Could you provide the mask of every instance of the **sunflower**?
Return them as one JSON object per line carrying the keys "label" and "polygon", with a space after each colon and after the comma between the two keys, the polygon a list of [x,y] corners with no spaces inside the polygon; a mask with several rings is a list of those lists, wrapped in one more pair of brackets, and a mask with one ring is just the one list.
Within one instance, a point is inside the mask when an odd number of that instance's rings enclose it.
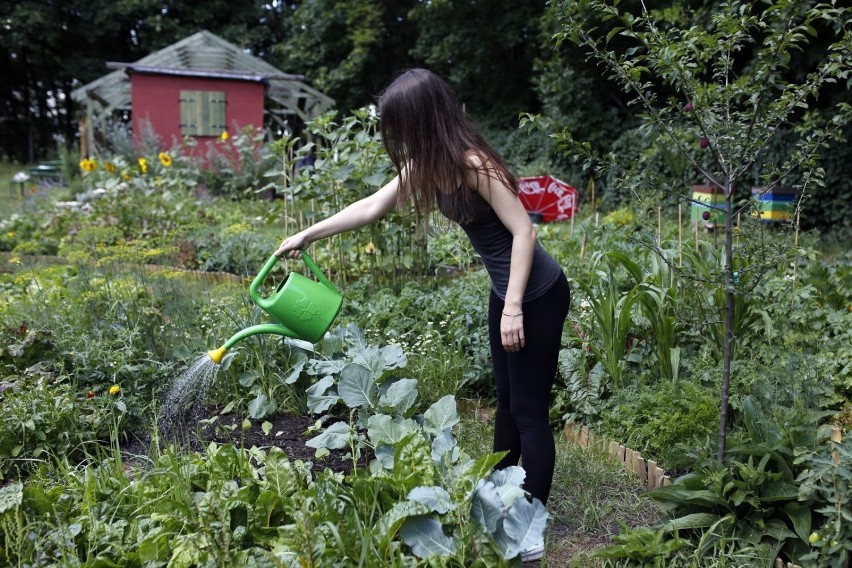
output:
{"label": "sunflower", "polygon": [[166,169],[172,165],[172,157],[168,153],[164,152],[159,152],[158,157],[160,162]]}
{"label": "sunflower", "polygon": [[220,136],[220,140],[224,142],[225,141],[227,141],[230,137],[229,133],[227,131],[223,131]]}
{"label": "sunflower", "polygon": [[148,170],[148,166],[147,159],[143,157],[139,157],[141,158],[138,158],[138,163],[142,174],[146,174]]}

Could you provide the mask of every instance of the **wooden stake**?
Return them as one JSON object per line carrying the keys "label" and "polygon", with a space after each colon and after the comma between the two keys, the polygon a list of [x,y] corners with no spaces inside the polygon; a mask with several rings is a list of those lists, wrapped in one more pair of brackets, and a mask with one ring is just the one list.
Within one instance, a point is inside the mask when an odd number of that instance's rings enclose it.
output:
{"label": "wooden stake", "polygon": [[574,231],[574,219],[576,215],[576,206],[571,216],[570,229],[570,237],[573,237]]}
{"label": "wooden stake", "polygon": [[596,211],[595,204],[595,184],[594,179],[595,178],[591,177],[588,185],[590,189],[591,197],[591,207],[592,211]]}
{"label": "wooden stake", "polygon": [[799,215],[799,211],[797,211],[796,216],[795,230],[794,245],[795,250],[794,255],[794,261],[792,282],[791,291],[791,304],[794,300],[795,292],[796,288],[797,274],[798,258],[799,228],[799,223],[800,219]]}
{"label": "wooden stake", "polygon": [[696,217],[695,226],[695,245],[696,253],[699,249],[699,239],[700,241],[699,232],[699,223],[697,218]]}
{"label": "wooden stake", "polygon": [[678,205],[678,229],[679,251],[679,266],[682,266],[683,254],[683,239],[682,216],[682,205],[680,202]]}
{"label": "wooden stake", "polygon": [[581,243],[580,257],[581,261],[584,258],[587,240],[587,235],[585,232]]}
{"label": "wooden stake", "polygon": [[[831,437],[831,441],[836,444],[840,444],[842,441],[842,432],[840,428],[836,426],[832,426]],[[839,453],[836,449],[832,451],[832,456],[834,463],[840,465],[840,457]]]}
{"label": "wooden stake", "polygon": [[658,246],[661,246],[662,240],[662,224],[661,211],[661,207],[657,206],[658,224]]}

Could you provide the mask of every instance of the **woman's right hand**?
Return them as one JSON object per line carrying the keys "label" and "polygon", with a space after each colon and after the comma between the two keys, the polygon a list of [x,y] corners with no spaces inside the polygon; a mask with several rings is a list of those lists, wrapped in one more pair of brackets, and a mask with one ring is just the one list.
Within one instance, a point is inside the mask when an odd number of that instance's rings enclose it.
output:
{"label": "woman's right hand", "polygon": [[293,260],[301,257],[300,250],[305,248],[311,243],[302,233],[298,233],[284,239],[274,254],[279,257],[286,255]]}

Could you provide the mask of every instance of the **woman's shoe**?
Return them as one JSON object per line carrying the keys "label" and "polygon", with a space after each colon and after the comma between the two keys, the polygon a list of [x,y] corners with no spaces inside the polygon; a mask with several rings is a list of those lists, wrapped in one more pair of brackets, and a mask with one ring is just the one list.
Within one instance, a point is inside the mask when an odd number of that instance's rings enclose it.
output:
{"label": "woman's shoe", "polygon": [[521,552],[521,562],[530,562],[540,560],[543,556],[545,548],[545,545],[543,540],[535,543],[531,546]]}

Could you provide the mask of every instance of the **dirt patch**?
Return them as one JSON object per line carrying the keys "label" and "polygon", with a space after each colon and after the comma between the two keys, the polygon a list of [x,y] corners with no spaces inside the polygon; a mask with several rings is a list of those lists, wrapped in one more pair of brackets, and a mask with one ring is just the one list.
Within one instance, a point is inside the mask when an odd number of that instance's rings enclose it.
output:
{"label": "dirt patch", "polygon": [[[201,424],[192,439],[192,445],[196,447],[205,445],[210,442],[228,443],[247,448],[256,447],[267,450],[273,446],[285,451],[290,461],[300,460],[312,463],[312,470],[316,473],[328,468],[336,472],[349,473],[354,466],[348,450],[333,450],[322,458],[316,458],[315,449],[306,445],[307,441],[317,435],[320,431],[312,432],[308,430],[315,424],[315,420],[307,416],[284,414],[275,417],[249,421],[250,425],[245,426],[242,418],[235,415],[220,415],[212,422]],[[358,467],[368,467],[369,459],[363,454],[358,463]]]}

